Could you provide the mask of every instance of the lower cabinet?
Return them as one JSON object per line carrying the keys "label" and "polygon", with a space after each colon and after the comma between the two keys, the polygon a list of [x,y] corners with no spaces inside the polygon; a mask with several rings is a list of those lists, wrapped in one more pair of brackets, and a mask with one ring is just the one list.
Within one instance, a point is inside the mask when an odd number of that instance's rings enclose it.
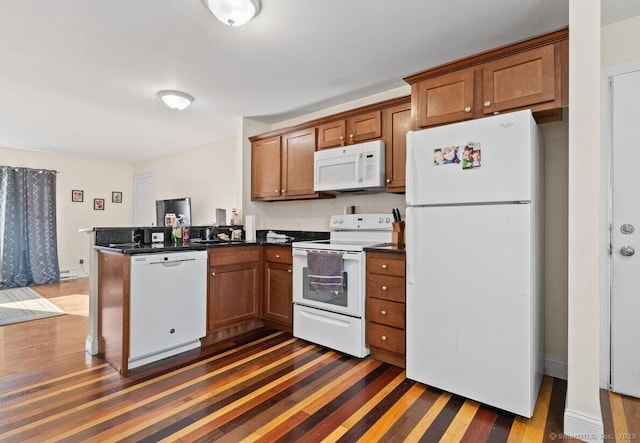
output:
{"label": "lower cabinet", "polygon": [[263,297],[262,316],[266,323],[272,326],[290,333],[292,332],[293,322],[292,293],[292,251],[290,246],[274,246],[268,245],[264,247],[264,274]]}
{"label": "lower cabinet", "polygon": [[372,358],[390,363],[405,368],[405,254],[397,252],[379,252],[367,252],[366,257],[367,262],[366,273],[366,320],[366,339]]}
{"label": "lower cabinet", "polygon": [[241,246],[235,247],[209,249],[208,254],[209,267],[208,286],[207,325],[207,342],[212,342],[255,328],[259,318],[259,302],[261,283],[261,261],[260,246]]}

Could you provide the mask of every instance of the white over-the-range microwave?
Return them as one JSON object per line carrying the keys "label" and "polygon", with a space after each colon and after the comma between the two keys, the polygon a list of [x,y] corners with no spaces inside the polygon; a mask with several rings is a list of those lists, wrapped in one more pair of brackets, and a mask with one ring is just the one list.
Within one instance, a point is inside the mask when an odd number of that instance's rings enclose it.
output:
{"label": "white over-the-range microwave", "polygon": [[374,141],[317,151],[314,154],[314,192],[379,192],[384,190],[385,166],[385,146],[383,140]]}

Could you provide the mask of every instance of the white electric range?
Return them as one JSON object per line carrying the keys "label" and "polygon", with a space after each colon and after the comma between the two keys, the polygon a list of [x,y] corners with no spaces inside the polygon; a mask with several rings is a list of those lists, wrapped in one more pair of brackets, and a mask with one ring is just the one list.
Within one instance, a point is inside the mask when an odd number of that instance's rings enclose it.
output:
{"label": "white electric range", "polygon": [[332,216],[330,220],[330,240],[293,242],[293,298],[294,308],[293,331],[294,336],[361,358],[369,354],[365,341],[365,281],[366,263],[365,248],[390,243],[393,218],[391,214],[349,214]]}

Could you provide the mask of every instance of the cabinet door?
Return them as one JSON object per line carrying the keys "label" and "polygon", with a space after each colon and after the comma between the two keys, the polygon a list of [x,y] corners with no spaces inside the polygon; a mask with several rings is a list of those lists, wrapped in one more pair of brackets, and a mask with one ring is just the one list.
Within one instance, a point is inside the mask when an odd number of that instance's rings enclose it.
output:
{"label": "cabinet door", "polygon": [[502,111],[526,107],[546,102],[552,102],[556,99],[555,44],[530,50],[484,64],[482,68],[483,88],[483,114],[490,114]]}
{"label": "cabinet door", "polygon": [[252,145],[252,162],[251,167],[252,173],[251,177],[252,195],[252,200],[257,199],[267,199],[281,196],[281,148],[280,137],[276,136],[267,139],[255,141]]}
{"label": "cabinet door", "polygon": [[207,330],[209,332],[219,328],[258,318],[259,314],[258,296],[259,292],[259,263],[251,262],[209,267],[208,313]]}
{"label": "cabinet door", "polygon": [[331,148],[345,145],[346,121],[344,120],[340,120],[328,123],[318,126],[318,140],[317,145],[319,149]]}
{"label": "cabinet door", "polygon": [[383,110],[383,138],[385,142],[385,179],[386,177],[385,190],[388,192],[405,192],[406,162],[406,134],[411,125],[411,111],[410,102]]}
{"label": "cabinet door", "polygon": [[366,113],[352,117],[347,120],[348,135],[346,143],[351,144],[368,140],[379,139],[382,135],[381,110]]}
{"label": "cabinet door", "polygon": [[475,71],[473,67],[461,71],[443,75],[417,83],[412,86],[412,96],[416,96],[416,124],[419,128],[466,120],[473,118],[474,88]]}
{"label": "cabinet door", "polygon": [[282,162],[283,166],[282,177],[283,186],[282,195],[288,197],[314,194],[314,154],[316,146],[315,128],[309,128],[304,130],[298,131],[284,135],[282,143]]}
{"label": "cabinet door", "polygon": [[263,315],[265,319],[274,321],[290,327],[292,326],[293,311],[292,300],[292,268],[290,264],[277,263],[273,262],[265,262],[265,281],[263,303]]}

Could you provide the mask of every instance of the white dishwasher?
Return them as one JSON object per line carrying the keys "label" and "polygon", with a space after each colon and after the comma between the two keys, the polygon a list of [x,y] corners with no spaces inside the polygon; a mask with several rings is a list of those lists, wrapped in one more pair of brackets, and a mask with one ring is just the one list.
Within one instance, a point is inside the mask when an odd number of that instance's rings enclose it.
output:
{"label": "white dishwasher", "polygon": [[133,368],[177,354],[200,346],[200,338],[206,335],[206,315],[207,251],[189,251],[185,252],[157,253],[132,255],[130,259],[130,295],[129,350],[128,367]]}

